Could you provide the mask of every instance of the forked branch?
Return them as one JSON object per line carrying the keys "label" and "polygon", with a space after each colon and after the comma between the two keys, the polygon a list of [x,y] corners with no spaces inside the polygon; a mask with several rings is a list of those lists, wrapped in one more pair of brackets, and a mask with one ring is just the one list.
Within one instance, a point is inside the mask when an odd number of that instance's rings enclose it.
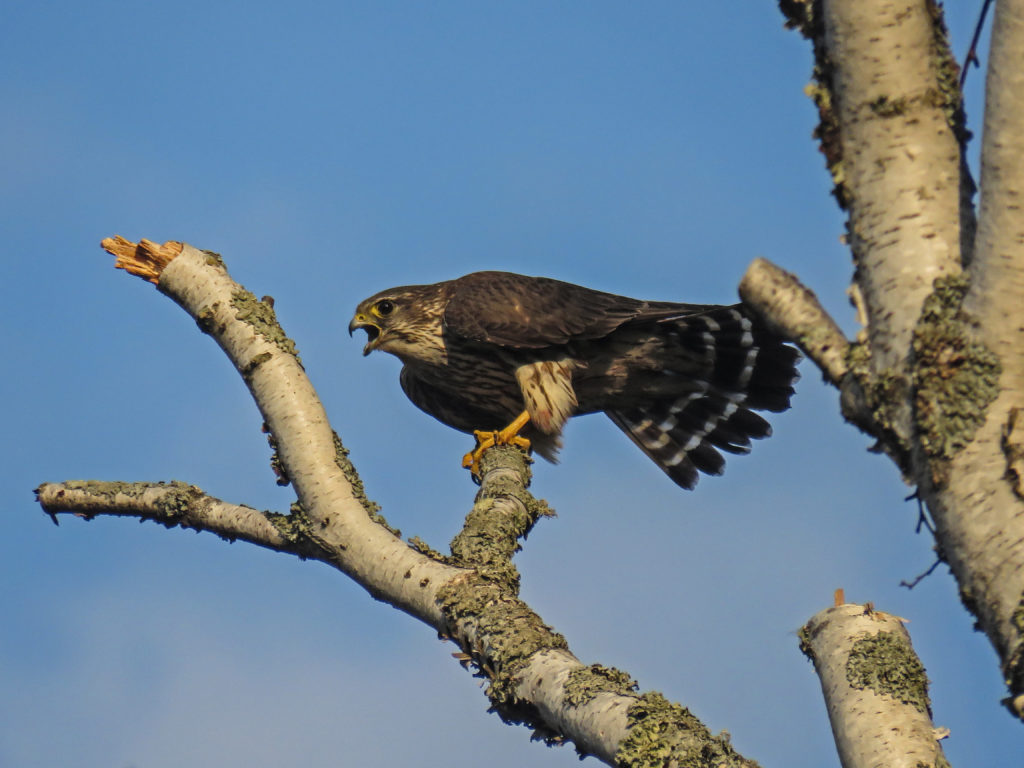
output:
{"label": "forked branch", "polygon": [[294,345],[278,324],[271,303],[259,300],[231,280],[219,256],[178,243],[132,243],[119,238],[103,242],[118,258],[118,266],[152,283],[183,307],[221,347],[244,379],[263,416],[276,451],[275,470],[294,487],[299,501],[288,516],[221,502],[186,484],[137,484],[89,482],[47,483],[38,488],[39,501],[49,514],[73,513],[87,519],[102,514],[135,516],[164,524],[211,531],[229,540],[240,539],[305,558],[322,560],[349,575],[376,597],[420,619],[459,645],[459,661],[487,680],[491,705],[505,721],[525,723],[549,743],[573,742],[580,754],[591,754],[609,764],[689,764],[699,756],[721,766],[756,766],[734,751],[726,738],[714,736],[687,710],[656,693],[638,694],[628,674],[597,665],[585,666],[569,652],[566,642],[518,597],[519,577],[511,559],[528,530],[550,510],[529,493],[528,457],[514,447],[498,447],[485,452],[481,464],[481,488],[462,532],[452,541],[451,556],[442,556],[414,538],[412,546],[401,541],[366,497],[360,481],[299,362]]}

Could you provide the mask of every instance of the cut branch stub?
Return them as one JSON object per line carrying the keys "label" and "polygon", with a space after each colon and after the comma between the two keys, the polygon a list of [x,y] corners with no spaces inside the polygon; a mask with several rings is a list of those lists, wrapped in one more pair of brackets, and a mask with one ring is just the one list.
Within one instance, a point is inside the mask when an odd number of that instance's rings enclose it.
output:
{"label": "cut branch stub", "polygon": [[813,617],[800,631],[801,648],[813,662],[820,680],[841,761],[844,768],[869,768],[880,765],[902,768],[948,765],[937,740],[943,733],[932,724],[927,676],[912,647],[902,619],[873,609],[870,605],[843,604],[824,610]]}
{"label": "cut branch stub", "polygon": [[838,386],[848,371],[847,356],[849,344],[838,325],[824,309],[813,292],[802,284],[796,276],[759,257],[750,264],[739,285],[739,292],[744,303],[756,312],[774,332],[796,344],[821,370],[827,380]]}

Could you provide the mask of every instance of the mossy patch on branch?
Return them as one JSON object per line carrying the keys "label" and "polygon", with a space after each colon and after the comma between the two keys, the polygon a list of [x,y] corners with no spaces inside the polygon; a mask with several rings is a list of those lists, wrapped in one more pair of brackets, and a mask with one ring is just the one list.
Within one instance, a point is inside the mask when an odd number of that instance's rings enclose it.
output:
{"label": "mossy patch on branch", "polygon": [[564,637],[554,631],[518,597],[519,577],[511,559],[519,547],[519,539],[525,537],[540,516],[551,513],[545,504],[534,499],[527,489],[529,478],[528,458],[520,449],[510,446],[497,446],[486,451],[481,462],[482,486],[463,529],[452,542],[450,564],[472,570],[464,577],[453,580],[439,591],[438,597],[450,636],[489,683],[487,693],[493,708],[505,721],[532,724],[548,741],[558,741],[561,737],[546,730],[531,707],[517,698],[518,674],[538,651],[568,648]]}
{"label": "mossy patch on branch", "polygon": [[564,687],[564,698],[567,705],[577,707],[590,702],[600,693],[611,693],[621,695],[633,694],[637,688],[637,683],[626,673],[617,669],[596,664],[577,668],[570,672]]}
{"label": "mossy patch on branch", "polygon": [[[910,452],[909,441],[901,434],[900,427],[909,397],[911,384],[907,376],[894,369],[885,369],[872,376],[868,385],[865,389],[872,409],[872,415],[876,425],[886,442],[886,447],[895,454],[904,457]],[[901,468],[906,465],[900,462]]]}
{"label": "mossy patch on branch", "polygon": [[1005,457],[1006,465],[1005,475],[1015,495],[1020,499],[1024,499],[1024,418],[1022,418],[1022,409],[1014,407],[1009,409],[1006,421],[1001,432],[1001,448]]}
{"label": "mossy patch on branch", "polygon": [[1022,595],[1014,612],[1011,617],[1011,622],[1019,634],[1024,635],[1024,595]]}
{"label": "mossy patch on branch", "polygon": [[[62,483],[65,487],[71,490],[81,490],[87,492],[91,495],[113,497],[119,494],[123,494],[132,498],[140,498],[147,489],[149,484],[118,481],[73,480]],[[166,485],[162,481],[156,485]],[[172,482],[177,484],[177,480]]]}
{"label": "mossy patch on branch", "polygon": [[301,366],[301,361],[295,344],[285,333],[278,321],[273,306],[273,301],[267,297],[263,300],[258,299],[250,291],[240,288],[233,291],[231,303],[236,310],[236,319],[250,325],[260,336],[286,353],[293,355]]}
{"label": "mossy patch on branch", "polygon": [[554,514],[545,502],[536,499],[527,489],[530,480],[529,459],[522,450],[513,446],[495,446],[486,451],[481,461],[483,482],[472,509],[467,515],[464,526],[451,542],[452,563],[458,566],[473,569],[483,577],[507,587],[513,595],[518,595],[519,575],[512,563],[512,557],[520,549],[519,540],[525,538],[539,519]]}
{"label": "mossy patch on branch", "polygon": [[662,768],[673,765],[682,768],[696,768],[738,766],[755,768],[757,764],[744,758],[735,751],[726,736],[715,736],[685,707],[669,701],[660,693],[651,692],[641,695],[627,712],[629,730],[616,755],[616,765],[632,768]]}
{"label": "mossy patch on branch", "polygon": [[[551,629],[523,602],[510,593],[507,588],[478,574],[471,574],[467,578],[454,580],[439,591],[438,598],[452,637],[489,683],[486,692],[494,710],[507,722],[540,725],[531,708],[525,705],[516,695],[517,675],[537,652],[553,649],[568,649],[565,638]],[[473,627],[474,642],[470,642],[457,628],[465,622]]]}
{"label": "mossy patch on branch", "polygon": [[883,93],[868,103],[869,108],[872,112],[880,117],[896,117],[906,113],[910,105],[910,100],[906,97],[891,98]]}
{"label": "mossy patch on branch", "polygon": [[869,689],[879,695],[884,695],[913,707],[930,717],[931,707],[928,692],[928,680],[923,666],[905,638],[901,638],[894,633],[884,631],[862,637],[853,643],[846,665],[846,677],[852,687],[858,689]]}
{"label": "mossy patch on branch", "polygon": [[[70,490],[82,490],[93,496],[104,497],[110,500],[111,507],[116,507],[115,498],[119,495],[140,500],[150,491],[155,489],[163,491],[153,500],[153,513],[139,513],[142,518],[152,520],[170,528],[179,525],[182,518],[206,497],[201,488],[181,481],[162,481],[155,483],[134,483],[118,481],[68,481],[63,484]],[[79,513],[88,520],[93,516],[88,513]]]}
{"label": "mossy patch on branch", "polygon": [[1001,367],[999,359],[976,334],[972,320],[961,308],[968,286],[966,275],[958,274],[936,278],[932,292],[923,303],[921,313],[913,332],[909,374],[897,369],[871,371],[869,348],[863,341],[850,345],[846,357],[849,373],[860,386],[864,402],[855,405],[870,412],[866,423],[862,414],[849,412],[847,400],[843,400],[844,416],[879,438],[880,444],[907,474],[912,440],[903,434],[905,424],[912,420],[917,431],[917,439],[926,456],[932,460],[932,481],[940,487],[945,483],[948,461],[971,442],[987,415],[987,410],[998,394]]}
{"label": "mossy patch on branch", "polygon": [[[977,430],[985,421],[988,407],[997,397],[1001,367],[998,357],[973,332],[973,324],[961,307],[968,287],[967,276],[959,274],[936,278],[932,292],[923,304],[921,315],[913,333],[913,378],[915,390],[914,407],[922,448],[932,460],[948,461],[972,441]],[[945,478],[942,464],[932,468],[934,480],[941,485]]]}
{"label": "mossy patch on branch", "polygon": [[161,495],[155,506],[166,519],[167,524],[172,524],[190,511],[200,500],[206,497],[200,488],[180,481],[172,481],[167,484],[168,488],[167,492]]}
{"label": "mossy patch on branch", "polygon": [[266,434],[268,444],[271,450],[270,466],[275,476],[275,481],[277,485],[284,487],[290,485],[291,481],[283,464],[280,458],[279,448],[277,440],[271,431],[268,424],[264,423],[261,430]]}
{"label": "mossy patch on branch", "polygon": [[264,363],[274,358],[270,352],[263,352],[254,356],[239,372],[247,382],[251,382],[254,372]]}
{"label": "mossy patch on branch", "polygon": [[1017,634],[1007,654],[1003,669],[1005,681],[1011,695],[1004,703],[1013,714],[1019,718],[1024,719],[1024,595],[1022,595],[1011,617],[1011,622]]}
{"label": "mossy patch on branch", "polygon": [[826,166],[833,183],[832,193],[841,209],[848,210],[852,200],[851,191],[848,185],[839,123],[833,98],[832,88],[833,66],[822,46],[815,44],[816,57],[820,56],[813,69],[812,81],[804,89],[805,94],[814,102],[819,114],[819,121],[812,134],[819,143],[819,149],[826,161]]}
{"label": "mossy patch on branch", "polygon": [[291,508],[290,513],[286,515],[269,511],[264,513],[265,517],[281,534],[287,540],[294,545],[299,545],[318,540],[314,533],[314,525],[299,503],[295,501]]}
{"label": "mossy patch on branch", "polygon": [[825,158],[827,168],[833,182],[833,194],[842,210],[849,209],[851,201],[850,190],[847,185],[839,123],[833,96],[833,84],[835,67],[826,46],[821,0],[779,0],[779,7],[786,19],[785,26],[799,31],[802,36],[812,42],[814,55],[814,64],[811,82],[804,89],[805,94],[814,102],[819,114],[819,121],[812,135],[819,143],[819,149]]}
{"label": "mossy patch on branch", "polygon": [[936,73],[937,93],[937,106],[941,107],[949,125],[961,147],[965,147],[972,134],[966,129],[966,117],[963,107],[962,91],[960,87],[960,67],[951,49],[948,29],[945,23],[942,4],[933,0],[926,0],[926,8],[932,19],[931,28],[933,32],[932,53],[932,65]]}
{"label": "mossy patch on branch", "polygon": [[213,333],[216,327],[215,322],[218,303],[211,305],[205,306],[198,311],[195,318],[195,322],[202,333],[209,335]]}
{"label": "mossy patch on branch", "polygon": [[780,10],[786,18],[785,27],[799,30],[804,37],[813,38],[817,21],[820,17],[820,9],[818,0],[779,0]]}
{"label": "mossy patch on branch", "polygon": [[811,633],[810,624],[804,624],[798,631],[799,649],[811,662],[816,661],[811,642],[813,638]]}
{"label": "mossy patch on branch", "polygon": [[218,253],[211,250],[202,250],[207,265],[219,268],[220,269],[226,271],[226,266],[222,256]]}
{"label": "mossy patch on branch", "polygon": [[408,540],[408,544],[416,551],[438,562],[449,564],[452,560],[440,552],[432,548],[423,540],[417,536],[413,536]]}
{"label": "mossy patch on branch", "polygon": [[401,539],[401,531],[391,526],[380,512],[380,505],[368,497],[361,479],[354,465],[349,457],[349,451],[343,444],[337,433],[332,430],[332,435],[335,452],[335,462],[350,484],[353,495],[359,502],[372,520],[383,527],[396,537]]}
{"label": "mossy patch on branch", "polygon": [[900,427],[905,421],[903,412],[906,408],[911,385],[908,377],[891,368],[877,373],[872,371],[870,349],[866,341],[859,341],[849,345],[845,357],[850,382],[844,383],[841,407],[844,418],[878,439],[879,444],[871,450],[885,450],[906,475],[909,465],[910,443],[901,433]]}

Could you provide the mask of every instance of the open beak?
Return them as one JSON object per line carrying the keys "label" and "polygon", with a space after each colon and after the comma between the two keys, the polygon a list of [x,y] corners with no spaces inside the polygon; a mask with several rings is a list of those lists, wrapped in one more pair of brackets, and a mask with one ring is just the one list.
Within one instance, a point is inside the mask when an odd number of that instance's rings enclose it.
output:
{"label": "open beak", "polygon": [[357,313],[353,318],[348,328],[351,337],[356,329],[362,329],[366,331],[368,340],[363,349],[363,355],[366,356],[377,347],[381,336],[381,328],[373,322],[362,313]]}

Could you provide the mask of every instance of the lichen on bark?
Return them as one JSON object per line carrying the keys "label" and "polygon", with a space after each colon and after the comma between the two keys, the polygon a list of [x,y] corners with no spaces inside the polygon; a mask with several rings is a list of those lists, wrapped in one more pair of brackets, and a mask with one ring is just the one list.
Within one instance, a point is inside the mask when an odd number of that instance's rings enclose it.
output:
{"label": "lichen on bark", "polygon": [[401,538],[401,531],[391,526],[380,512],[381,506],[367,496],[363,482],[349,456],[350,452],[344,445],[336,431],[332,431],[332,435],[335,453],[335,462],[348,481],[353,495],[373,521],[380,525],[397,537]]}
{"label": "lichen on bark", "polygon": [[1007,660],[1003,667],[1005,681],[1012,695],[1004,702],[1009,710],[1017,717],[1024,719],[1024,661],[1024,594],[1022,594],[1012,615],[1010,621],[1017,633],[1012,646],[1008,651],[1006,655]]}
{"label": "lichen on bark", "polygon": [[633,768],[663,768],[668,765],[683,768],[705,768],[709,766],[742,766],[756,768],[757,763],[744,758],[733,749],[727,736],[714,736],[687,708],[669,701],[657,691],[642,694],[628,710],[629,730],[616,755],[616,764]]}
{"label": "lichen on bark", "polygon": [[848,210],[851,200],[851,191],[847,184],[839,122],[833,97],[834,85],[834,65],[826,46],[821,0],[779,0],[780,10],[786,18],[786,27],[797,30],[813,44],[814,61],[811,80],[804,90],[805,94],[813,101],[818,111],[819,121],[813,132],[813,137],[819,142],[819,150],[825,158],[827,169],[833,181],[832,193],[841,209]]}
{"label": "lichen on bark", "polygon": [[[869,434],[877,438],[879,442],[872,450],[883,450],[890,456],[906,476],[909,469],[910,442],[902,433],[903,413],[910,395],[911,382],[909,376],[895,369],[886,369],[878,372],[872,371],[870,347],[865,339],[849,345],[846,351],[847,378],[842,385],[841,409],[845,418]],[[857,397],[851,397],[855,390]]]}
{"label": "lichen on bark", "polygon": [[951,129],[959,144],[964,149],[972,134],[966,127],[966,116],[963,106],[962,91],[960,85],[960,67],[951,49],[948,29],[945,23],[942,5],[934,0],[926,0],[926,6],[932,21],[933,40],[932,49],[932,66],[936,74],[936,82],[939,101],[936,105],[941,107]]}
{"label": "lichen on bark", "polygon": [[[551,629],[529,607],[506,588],[478,574],[469,574],[463,578],[454,580],[439,590],[438,597],[449,630],[448,634],[470,658],[488,683],[486,693],[494,710],[507,723],[525,723],[540,728],[541,722],[532,709],[516,696],[517,675],[535,654],[544,650],[569,648],[565,638]],[[473,627],[473,642],[458,629],[464,622]]]}
{"label": "lichen on bark", "polygon": [[590,702],[600,693],[612,693],[622,695],[634,694],[638,685],[628,674],[615,668],[593,664],[589,666],[576,668],[570,672],[564,687],[564,700],[568,706],[577,707]]}
{"label": "lichen on bark", "polygon": [[462,530],[452,542],[449,563],[469,570],[465,576],[454,579],[439,590],[438,597],[449,634],[488,682],[487,694],[495,711],[507,722],[530,724],[549,739],[557,740],[557,735],[551,736],[532,707],[517,697],[518,674],[539,651],[568,648],[565,638],[554,631],[518,597],[519,577],[511,559],[519,547],[518,540],[526,535],[540,517],[551,513],[546,504],[535,499],[527,489],[530,477],[527,455],[513,446],[496,446],[485,452],[481,462],[483,484]]}
{"label": "lichen on bark", "polygon": [[[68,481],[63,484],[68,490],[81,490],[95,496],[109,498],[111,506],[115,506],[114,501],[118,495],[141,500],[150,489],[166,489],[153,500],[153,514],[145,514],[145,519],[153,520],[169,528],[179,525],[181,519],[198,503],[205,497],[202,490],[196,486],[179,481],[162,481],[155,483],[135,483],[119,481]],[[91,514],[83,513],[82,517],[91,518]]]}
{"label": "lichen on bark", "polygon": [[973,320],[963,311],[962,304],[968,288],[967,276],[960,274],[936,278],[933,291],[925,301],[913,334],[912,349],[913,353],[912,368],[915,413],[921,447],[933,461],[933,480],[940,485],[944,484],[946,463],[971,442],[986,418],[988,407],[998,395],[1001,366],[998,357],[975,333]]}
{"label": "lichen on bark", "polygon": [[270,511],[263,513],[267,519],[287,541],[296,546],[304,546],[316,541],[314,533],[315,527],[300,503],[294,502],[288,515]]}
{"label": "lichen on bark", "polygon": [[268,298],[261,300],[247,290],[240,288],[233,291],[231,303],[236,310],[236,319],[248,324],[261,336],[270,343],[278,347],[283,351],[294,356],[301,366],[301,361],[294,341],[288,337],[278,322],[273,306],[273,301]]}
{"label": "lichen on bark", "polygon": [[1001,446],[1005,459],[1006,464],[1005,477],[1009,482],[1014,494],[1024,501],[1024,418],[1022,418],[1022,409],[1014,407],[1009,409],[1006,421],[1001,432]]}
{"label": "lichen on bark", "polygon": [[809,661],[814,662],[815,656],[812,645],[813,636],[810,628],[810,624],[804,624],[798,631],[799,649]]}
{"label": "lichen on bark", "polygon": [[891,632],[884,631],[863,636],[853,643],[846,664],[846,678],[852,687],[858,689],[869,689],[879,695],[883,695],[911,706],[931,717],[931,705],[928,693],[928,681],[924,668],[910,646],[908,641]]}

